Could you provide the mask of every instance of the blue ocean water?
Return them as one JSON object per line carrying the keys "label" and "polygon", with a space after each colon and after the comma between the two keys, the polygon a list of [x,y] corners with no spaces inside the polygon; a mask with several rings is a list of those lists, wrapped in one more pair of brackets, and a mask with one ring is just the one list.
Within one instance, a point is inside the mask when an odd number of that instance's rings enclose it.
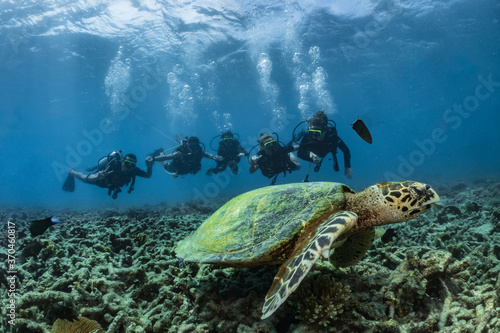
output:
{"label": "blue ocean water", "polygon": [[[136,154],[143,170],[147,154],[160,147],[175,147],[177,136],[198,136],[211,154],[210,140],[228,128],[238,133],[243,145],[248,151],[256,144],[259,132],[276,132],[282,142],[288,142],[296,125],[322,109],[336,122],[339,134],[351,150],[353,178],[349,180],[343,174],[343,155],[338,153],[341,171],[335,174],[330,161],[325,161],[319,173],[311,171],[308,179],[343,182],[357,191],[376,182],[393,179],[413,179],[429,183],[445,181],[465,181],[500,177],[500,26],[500,3],[496,1],[342,1],[314,0],[262,1],[3,1],[0,5],[0,165],[0,204],[45,207],[49,209],[138,206],[149,204],[222,199],[271,183],[259,173],[249,174],[247,160],[240,161],[240,175],[226,173],[211,177],[204,172],[216,162],[204,159],[199,174],[173,178],[155,164],[152,179],[138,178],[133,193],[121,192],[117,200],[112,200],[104,189],[78,182],[74,193],[63,192],[61,188],[69,168],[83,171],[114,149]],[[366,123],[373,135],[373,145],[366,144],[351,128],[351,123],[358,118]],[[310,163],[301,160],[301,170],[278,178],[277,183],[303,181]]]}

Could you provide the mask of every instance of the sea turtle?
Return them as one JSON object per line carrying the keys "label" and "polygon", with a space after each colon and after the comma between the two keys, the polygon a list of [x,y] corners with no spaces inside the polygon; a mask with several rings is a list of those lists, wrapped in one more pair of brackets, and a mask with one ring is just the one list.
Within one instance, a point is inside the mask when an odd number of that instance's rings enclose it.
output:
{"label": "sea turtle", "polygon": [[[411,181],[380,182],[357,193],[346,185],[332,182],[315,182],[295,183],[261,188],[244,193],[230,200],[200,225],[195,232],[180,242],[175,250],[178,257],[184,261],[217,264],[222,266],[241,267],[264,265],[282,264],[265,298],[262,319],[269,317],[287,298],[297,287],[319,257],[330,258],[331,262],[338,267],[346,267],[358,263],[371,246],[374,238],[374,227],[406,221],[415,218],[439,201],[439,195],[428,185]],[[330,248],[336,249],[330,257]]]}

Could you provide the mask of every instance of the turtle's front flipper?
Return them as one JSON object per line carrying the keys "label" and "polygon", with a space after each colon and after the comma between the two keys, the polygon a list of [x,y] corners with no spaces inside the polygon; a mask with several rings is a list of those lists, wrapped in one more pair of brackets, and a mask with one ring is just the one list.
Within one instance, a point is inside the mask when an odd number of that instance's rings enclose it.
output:
{"label": "turtle's front flipper", "polygon": [[269,317],[288,297],[293,292],[294,292],[311,268],[321,255],[327,259],[329,256],[329,250],[333,242],[341,235],[352,227],[357,221],[358,217],[355,213],[348,211],[342,211],[333,215],[327,220],[317,227],[316,231],[311,233],[304,232],[299,239],[296,248],[288,261],[281,266],[266,297],[264,302],[262,319]]}

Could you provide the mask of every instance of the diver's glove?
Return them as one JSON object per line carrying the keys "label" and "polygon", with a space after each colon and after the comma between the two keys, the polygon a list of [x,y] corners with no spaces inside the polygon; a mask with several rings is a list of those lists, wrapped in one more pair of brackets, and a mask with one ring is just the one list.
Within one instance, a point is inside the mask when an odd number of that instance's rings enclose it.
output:
{"label": "diver's glove", "polygon": [[241,158],[245,156],[245,154],[243,153],[239,153],[238,156],[238,158]]}
{"label": "diver's glove", "polygon": [[222,162],[224,159],[222,156],[216,155],[212,157],[214,158],[213,159],[217,162]]}
{"label": "diver's glove", "polygon": [[152,167],[154,163],[154,158],[150,156],[148,156],[145,161],[145,162],[147,166],[148,167]]}
{"label": "diver's glove", "polygon": [[320,163],[319,157],[315,154],[312,152],[310,152],[310,158],[311,158],[313,163],[317,165]]}
{"label": "diver's glove", "polygon": [[261,160],[262,156],[252,156],[251,159],[250,158],[252,164],[258,165],[259,161]]}

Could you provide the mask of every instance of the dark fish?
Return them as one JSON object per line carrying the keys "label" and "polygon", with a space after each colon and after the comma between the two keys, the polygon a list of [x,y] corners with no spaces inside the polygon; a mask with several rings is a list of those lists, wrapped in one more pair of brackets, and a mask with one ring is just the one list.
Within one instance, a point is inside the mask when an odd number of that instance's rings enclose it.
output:
{"label": "dark fish", "polygon": [[372,143],[372,137],[368,129],[362,120],[358,119],[352,124],[352,127],[363,140],[370,144]]}
{"label": "dark fish", "polygon": [[30,231],[32,236],[34,237],[40,235],[41,235],[50,227],[55,224],[61,223],[61,221],[59,221],[55,215],[50,217],[49,217],[42,220],[35,220],[30,223]]}
{"label": "dark fish", "polygon": [[57,303],[53,303],[49,309],[49,311],[48,315],[52,318],[54,318],[53,321],[58,318],[59,319],[65,319],[72,322],[78,319],[78,315],[74,309],[70,307]]}
{"label": "dark fish", "polygon": [[387,243],[391,241],[394,238],[395,234],[395,230],[391,228],[390,228],[388,229],[387,229],[381,238],[381,240],[383,243]]}

